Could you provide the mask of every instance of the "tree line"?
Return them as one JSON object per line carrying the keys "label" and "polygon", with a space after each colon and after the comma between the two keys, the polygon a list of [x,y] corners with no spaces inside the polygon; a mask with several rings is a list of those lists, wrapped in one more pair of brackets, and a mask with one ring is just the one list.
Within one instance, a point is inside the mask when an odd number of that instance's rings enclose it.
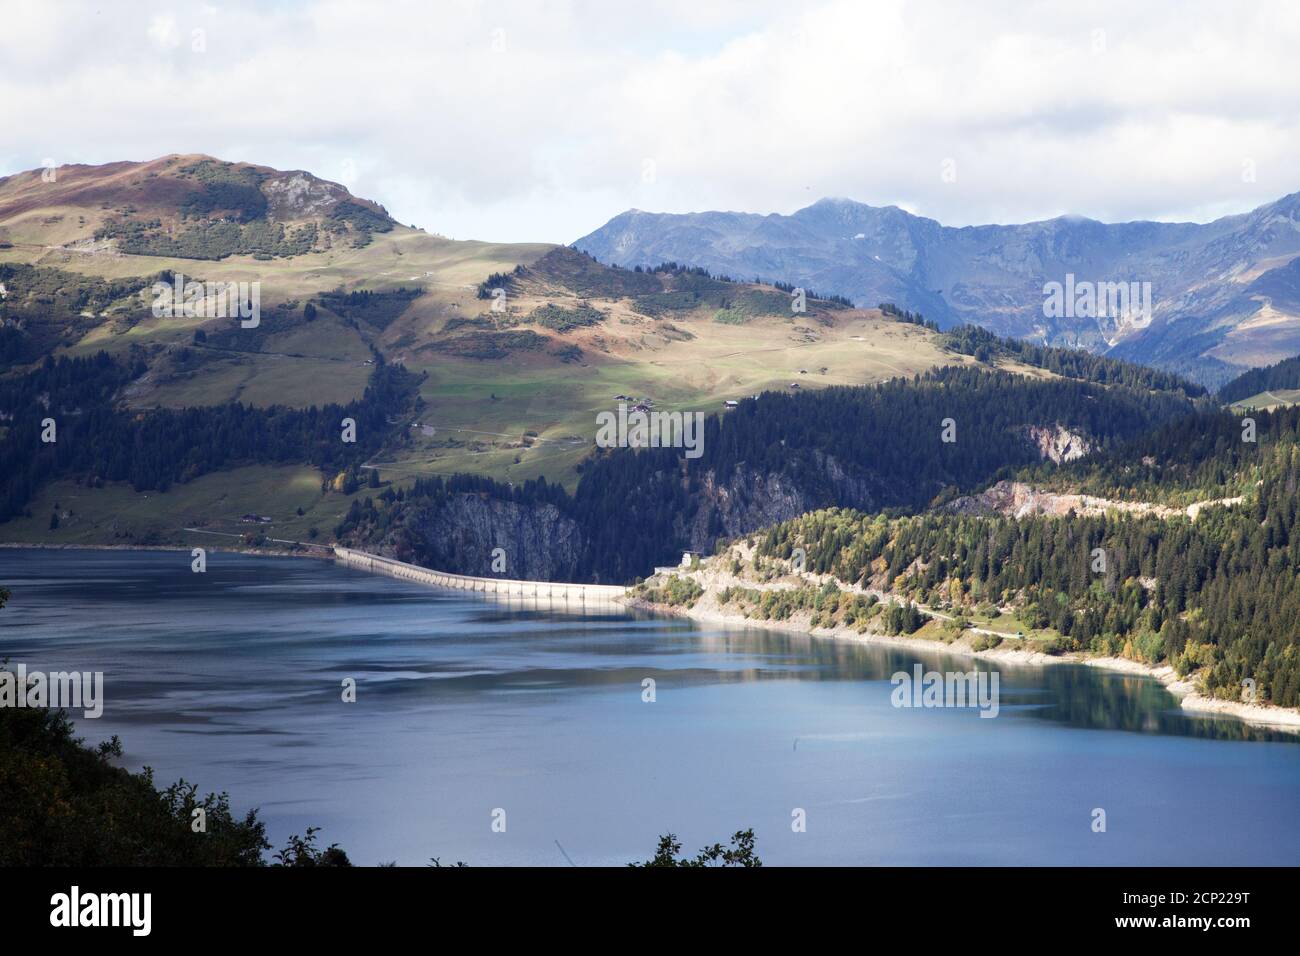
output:
{"label": "tree line", "polygon": [[1122,385],[1130,388],[1147,389],[1181,393],[1189,398],[1198,398],[1208,394],[1205,388],[1170,372],[1099,355],[1084,350],[1039,345],[1016,339],[1000,337],[979,326],[965,325],[950,329],[944,336],[944,343],[950,350],[972,356],[983,362],[991,362],[999,357],[1010,358],[1067,377],[1107,385]]}
{"label": "tree line", "polygon": [[[1039,461],[1040,453],[1027,432],[1030,427],[1059,425],[1082,433],[1100,450],[1115,446],[1159,424],[1192,413],[1185,395],[1096,385],[1068,380],[1037,380],[975,368],[949,368],[873,386],[829,389],[801,394],[765,393],[722,416],[706,418],[702,457],[686,461],[678,449],[605,449],[581,464],[580,482],[572,495],[542,480],[509,487],[486,478],[423,479],[393,498],[362,503],[339,527],[359,543],[385,539],[394,527],[427,525],[428,512],[445,507],[451,495],[469,493],[534,505],[551,505],[578,525],[584,546],[573,573],[581,580],[626,584],[658,565],[674,563],[704,528],[710,547],[716,539],[755,529],[756,525],[737,526],[725,513],[720,488],[736,507],[753,505],[751,521],[760,521],[773,483],[813,507],[841,506],[896,512],[915,511],[1004,477]],[[952,421],[954,441],[944,441],[945,419]]]}
{"label": "tree line", "polygon": [[1218,401],[1226,404],[1240,401],[1269,390],[1287,390],[1300,388],[1300,356],[1295,356],[1266,367],[1250,369],[1221,387],[1217,394]]}
{"label": "tree line", "polygon": [[1117,514],[986,518],[932,513],[891,519],[845,509],[820,511],[776,526],[760,536],[759,555],[789,558],[796,546],[805,549],[807,571],[830,574],[843,583],[877,586],[922,603],[968,609],[1013,605],[1030,627],[1049,628],[1060,635],[1059,649],[1123,656],[1153,664],[1169,662],[1182,674],[1203,669],[1208,688],[1217,695],[1238,700],[1254,681],[1255,698],[1289,707],[1300,706],[1300,471],[1300,445],[1288,442],[1274,446],[1260,461],[1262,482],[1242,505],[1202,509],[1196,518]]}
{"label": "tree line", "polygon": [[[106,481],[128,481],[136,491],[161,490],[219,469],[249,463],[310,463],[329,473],[353,468],[375,454],[396,431],[388,419],[402,414],[415,400],[418,377],[399,366],[377,365],[361,400],[300,409],[283,406],[257,407],[236,403],[204,407],[134,411],[117,405],[118,390],[144,372],[144,362],[124,363],[102,352],[90,357],[48,357],[40,367],[26,374],[0,380],[0,409],[9,419],[0,447],[5,466],[0,475],[0,521],[23,514],[34,492],[48,480],[70,477],[96,486]],[[343,441],[343,419],[355,421],[355,442]]]}

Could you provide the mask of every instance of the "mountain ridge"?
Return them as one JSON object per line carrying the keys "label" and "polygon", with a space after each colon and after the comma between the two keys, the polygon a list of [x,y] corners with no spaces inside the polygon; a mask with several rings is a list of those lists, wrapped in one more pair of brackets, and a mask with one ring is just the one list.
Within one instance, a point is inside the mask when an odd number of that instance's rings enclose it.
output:
{"label": "mountain ridge", "polygon": [[[1075,214],[1023,223],[950,226],[892,205],[874,206],[841,197],[825,197],[788,215],[710,211],[681,214],[628,210],[572,244],[602,261],[630,267],[668,260],[686,262],[720,273],[807,285],[869,306],[886,300],[922,313],[945,327],[970,322],[1002,334],[1046,344],[1081,347],[1159,366],[1215,386],[1247,368],[1300,353],[1300,304],[1277,309],[1253,283],[1269,284],[1300,255],[1300,191],[1248,211],[1224,216],[1206,223],[1138,220],[1111,224]],[[1064,281],[1068,274],[1092,283],[1150,282],[1154,307],[1143,322],[1128,324],[1111,315],[1066,320],[1044,314],[1044,284]]]}

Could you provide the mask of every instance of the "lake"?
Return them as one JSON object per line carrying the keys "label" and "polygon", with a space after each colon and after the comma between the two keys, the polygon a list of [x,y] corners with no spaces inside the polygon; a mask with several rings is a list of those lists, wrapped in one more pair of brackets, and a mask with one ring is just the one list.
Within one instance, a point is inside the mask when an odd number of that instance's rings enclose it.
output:
{"label": "lake", "polygon": [[[206,791],[228,791],[237,811],[258,806],[275,845],[313,825],[362,864],[465,860],[472,865],[605,865],[647,859],[662,833],[675,832],[690,851],[752,826],[761,858],[769,865],[929,864],[1295,864],[1300,843],[1300,741],[1230,720],[1187,716],[1157,681],[1080,666],[1009,667],[933,653],[628,614],[576,616],[494,603],[310,560],[209,553],[207,573],[191,573],[189,552],[0,550],[0,582],[14,593],[0,617],[0,657],[33,670],[104,671],[103,718],[75,722],[89,743],[119,734],[129,768],[152,766],[161,785],[183,777]],[[890,676],[918,664],[939,671],[998,671],[1001,711],[991,720],[972,708],[897,708]],[[1106,832],[1093,832],[1094,809],[1105,810]],[[356,701],[344,703],[342,683],[356,681]],[[505,832],[493,832],[494,812],[504,811]],[[643,700],[645,679],[654,680],[654,702]]]}

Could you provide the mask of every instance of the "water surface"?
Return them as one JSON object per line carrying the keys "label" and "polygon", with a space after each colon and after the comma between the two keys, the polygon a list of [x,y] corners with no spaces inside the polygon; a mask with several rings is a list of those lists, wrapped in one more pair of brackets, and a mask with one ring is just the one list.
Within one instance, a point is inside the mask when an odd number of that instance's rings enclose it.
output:
{"label": "water surface", "polygon": [[[1300,743],[1232,720],[1188,717],[1157,681],[1079,666],[999,667],[1002,713],[986,720],[973,709],[897,709],[890,704],[890,675],[917,662],[938,670],[990,669],[965,658],[632,615],[575,616],[501,605],[315,561],[209,553],[207,574],[192,574],[188,552],[0,550],[0,580],[14,595],[0,617],[0,657],[36,668],[105,672],[105,716],[76,723],[89,742],[120,734],[128,767],[153,766],[161,784],[183,776],[206,790],[227,790],[237,810],[258,806],[276,844],[311,824],[362,863],[422,864],[432,856],[476,864],[619,864],[651,855],[659,834],[673,831],[691,849],[751,826],[768,864],[1296,864],[1300,853]],[[1092,832],[1093,808],[1106,810],[1106,833]],[[357,702],[341,701],[344,678],[356,680]],[[806,813],[807,832],[791,832],[795,808]],[[506,832],[491,831],[496,809],[505,810]],[[643,702],[644,679],[655,680],[656,701]]]}

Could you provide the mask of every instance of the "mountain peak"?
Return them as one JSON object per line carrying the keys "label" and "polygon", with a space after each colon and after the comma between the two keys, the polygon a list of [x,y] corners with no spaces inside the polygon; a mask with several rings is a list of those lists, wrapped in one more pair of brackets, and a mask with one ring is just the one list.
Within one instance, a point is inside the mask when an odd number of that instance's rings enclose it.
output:
{"label": "mountain peak", "polygon": [[825,206],[841,207],[850,206],[864,206],[868,205],[844,196],[827,196],[818,199],[807,208],[811,208]]}
{"label": "mountain peak", "polygon": [[[381,204],[353,196],[347,188],[302,170],[284,171],[247,162],[230,162],[199,153],[172,154],[144,162],[125,161],[96,165],[68,165],[16,174],[0,181],[0,238],[57,245],[90,244],[98,250],[190,258],[221,258],[234,254],[285,256],[328,247],[340,239],[364,245],[373,233],[390,231],[396,224]],[[58,228],[51,230],[51,210],[58,210]]]}
{"label": "mountain peak", "polygon": [[[891,302],[948,326],[969,322],[1008,336],[1057,345],[1119,351],[1124,357],[1217,384],[1244,368],[1300,353],[1300,299],[1279,293],[1265,298],[1249,289],[1290,290],[1294,284],[1277,275],[1249,288],[1240,281],[1264,277],[1300,256],[1300,193],[1294,193],[1248,213],[1205,223],[1136,222],[1109,224],[1073,212],[1040,222],[953,228],[895,206],[873,206],[840,196],[825,196],[791,214],[763,216],[716,213],[647,215],[599,229],[573,244],[599,259],[635,266],[670,260],[704,267],[713,272],[787,282],[868,304]],[[1043,291],[1046,282],[1065,283],[1068,274],[1087,284],[1151,290],[1140,324],[1119,314],[1048,314]],[[1247,321],[1265,308],[1273,310],[1267,323]]]}

